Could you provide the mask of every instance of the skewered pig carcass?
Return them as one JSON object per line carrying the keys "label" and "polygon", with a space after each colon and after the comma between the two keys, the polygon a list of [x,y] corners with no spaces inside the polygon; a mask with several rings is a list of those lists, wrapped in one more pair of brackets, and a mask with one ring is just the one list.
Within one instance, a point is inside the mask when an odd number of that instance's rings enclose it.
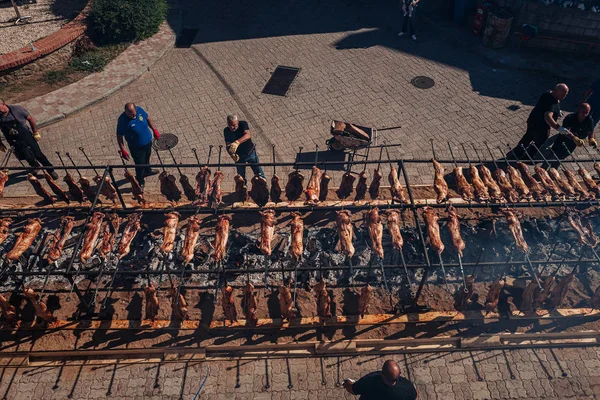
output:
{"label": "skewered pig carcass", "polygon": [[102,220],[104,219],[105,215],[99,212],[95,212],[89,222],[85,228],[84,239],[80,253],[80,256],[79,256],[81,263],[86,263],[91,257],[96,246],[97,241],[101,231]]}
{"label": "skewered pig carcass", "polygon": [[[79,178],[79,183],[83,192],[90,202],[94,202],[93,201],[96,196],[97,191],[93,187],[92,189],[91,183],[89,179],[84,177]],[[102,205],[102,201],[98,198],[97,203]]]}
{"label": "skewered pig carcass", "polygon": [[538,166],[537,165],[534,169],[538,176],[544,189],[554,198],[559,198],[564,197],[564,193],[562,191],[555,183],[550,176],[548,172],[544,169]]}
{"label": "skewered pig carcass", "polygon": [[292,282],[290,277],[287,284],[283,284],[279,286],[278,292],[278,296],[280,305],[280,311],[283,319],[289,320],[296,317],[296,315],[293,309],[294,309],[293,299],[290,287]]}
{"label": "skewered pig carcass", "polygon": [[476,277],[475,275],[468,275],[465,277],[466,291],[464,286],[460,288],[456,295],[456,303],[455,305],[457,309],[462,310],[466,310],[472,303],[472,299],[474,292],[474,284]]}
{"label": "skewered pig carcass", "polygon": [[13,322],[16,318],[16,310],[14,306],[10,304],[8,300],[2,295],[0,293],[0,310],[2,311],[2,315],[7,322]]}
{"label": "skewered pig carcass", "polygon": [[315,166],[313,166],[311,176],[308,183],[305,192],[306,200],[305,204],[314,204],[314,205],[318,204],[320,196],[321,184],[322,176],[323,174],[321,170]]}
{"label": "skewered pig carcass", "polygon": [[120,241],[117,252],[119,255],[119,259],[121,259],[128,255],[130,251],[131,244],[136,235],[141,227],[140,221],[143,213],[136,213],[128,216],[127,218],[127,222],[122,235]]}
{"label": "skewered pig carcass", "polygon": [[329,184],[331,180],[331,177],[326,173],[328,172],[324,172],[321,178],[320,187],[319,201],[325,201],[328,195],[329,188]]}
{"label": "skewered pig carcass", "polygon": [[513,187],[510,182],[505,172],[502,169],[498,168],[494,171],[494,175],[503,194],[505,199],[510,202],[514,203],[519,201],[519,195]]}
{"label": "skewered pig carcass", "polygon": [[30,174],[28,174],[28,180],[33,187],[34,191],[47,202],[53,204],[55,200],[54,199],[50,193],[44,188],[39,180],[34,175]]}
{"label": "skewered pig carcass", "polygon": [[53,322],[55,319],[52,314],[48,309],[46,305],[43,301],[39,300],[38,296],[32,289],[24,287],[23,292],[24,296],[30,300],[34,308],[36,316],[41,319],[46,323]]}
{"label": "skewered pig carcass", "polygon": [[555,281],[555,275],[550,275],[543,278],[540,278],[541,282],[542,290],[538,287],[535,288],[533,298],[533,308],[536,309],[541,308],[542,306],[547,300],[551,292],[552,287]]}
{"label": "skewered pig carcass", "polygon": [[172,212],[165,215],[165,222],[163,228],[163,239],[161,247],[162,254],[167,254],[173,251],[176,235],[177,226],[179,221],[180,214],[176,212]]}
{"label": "skewered pig carcass", "polygon": [[213,256],[216,262],[222,261],[225,257],[226,253],[230,227],[231,215],[219,215],[217,223],[215,237],[213,244],[214,249]]}
{"label": "skewered pig carcass", "polygon": [[596,183],[593,179],[590,173],[584,168],[579,168],[578,171],[579,174],[582,178],[584,183],[588,190],[594,194],[596,196],[600,196],[600,189]]}
{"label": "skewered pig carcass", "polygon": [[304,224],[302,219],[300,213],[294,212],[292,215],[292,220],[290,224],[291,228],[291,239],[290,252],[294,258],[299,261],[302,256],[303,252],[303,242]]}
{"label": "skewered pig carcass", "polygon": [[80,187],[78,186],[72,176],[68,173],[67,173],[63,180],[67,185],[68,186],[69,192],[71,195],[77,202],[82,203],[84,200],[84,194]]}
{"label": "skewered pig carcass", "polygon": [[116,237],[118,233],[121,220],[119,216],[115,213],[107,215],[107,220],[104,226],[102,241],[101,242],[98,249],[100,256],[103,259],[111,253],[114,246]]}
{"label": "skewered pig carcass", "polygon": [[546,191],[542,186],[530,173],[527,165],[521,162],[517,162],[516,164],[521,174],[531,193],[536,200],[543,200],[545,195]]}
{"label": "skewered pig carcass", "polygon": [[388,230],[390,234],[392,239],[392,243],[394,248],[401,251],[404,243],[401,233],[400,226],[400,212],[396,210],[388,210],[387,212],[388,226]]}
{"label": "skewered pig carcass", "polygon": [[445,169],[443,165],[438,162],[434,159],[431,160],[434,166],[434,182],[433,186],[437,196],[435,201],[439,204],[445,201],[449,198],[449,189],[447,184],[444,178],[445,173]]}
{"label": "skewered pig carcass", "polygon": [[572,171],[565,169],[564,168],[564,173],[569,183],[573,188],[579,197],[580,200],[586,200],[591,198],[591,196],[587,189],[585,188],[577,181],[576,176]]}
{"label": "skewered pig carcass", "polygon": [[[117,192],[111,181],[111,178],[107,176],[104,178],[104,182],[101,189],[100,193],[110,200],[114,203],[117,197]],[[101,184],[102,178],[100,175],[96,175],[93,179],[97,186]]]}
{"label": "skewered pig carcass", "polygon": [[594,162],[593,167],[596,172],[600,178],[600,163],[596,162]]}
{"label": "skewered pig carcass", "polygon": [[193,202],[196,200],[196,196],[195,189],[191,184],[189,178],[186,176],[188,175],[180,174],[179,181],[181,186],[182,186],[184,194],[189,201]]}
{"label": "skewered pig carcass", "polygon": [[561,177],[559,171],[554,168],[551,168],[547,171],[553,180],[558,186],[562,191],[565,194],[569,197],[574,197],[576,193],[574,189],[568,182],[568,181]]}
{"label": "skewered pig carcass", "polygon": [[348,172],[344,173],[342,177],[340,185],[336,192],[339,199],[343,200],[350,196],[353,190],[355,178],[349,170]]}
{"label": "skewered pig carcass", "polygon": [[183,246],[180,257],[182,261],[186,264],[190,263],[194,257],[194,251],[198,240],[200,227],[201,223],[201,217],[196,215],[189,218],[185,233],[185,237]]}
{"label": "skewered pig carcass", "polygon": [[274,175],[271,179],[270,198],[272,202],[277,203],[282,202],[281,198],[282,190],[280,184],[280,178],[276,175]]}
{"label": "skewered pig carcass", "polygon": [[161,194],[163,194],[169,201],[173,201],[178,202],[181,198],[181,192],[176,184],[176,179],[173,175],[168,173],[167,171],[164,171],[159,174],[158,178],[160,183],[160,188]]}
{"label": "skewered pig carcass", "polygon": [[12,224],[13,220],[10,218],[4,218],[0,220],[0,244],[1,244],[7,239],[9,232],[10,225]]}
{"label": "skewered pig carcass", "polygon": [[294,169],[288,176],[288,181],[285,188],[286,197],[290,202],[295,201],[302,195],[303,189],[304,176],[298,171]]}
{"label": "skewered pig carcass", "polygon": [[472,184],[475,192],[475,198],[479,201],[489,201],[489,195],[487,187],[481,178],[477,169],[475,166],[471,165],[469,168],[469,172],[471,179]]}
{"label": "skewered pig carcass", "polygon": [[250,182],[252,186],[249,194],[252,199],[258,206],[263,207],[268,203],[269,199],[269,190],[267,184],[267,180],[261,176],[255,175]]}
{"label": "skewered pig carcass", "polygon": [[133,174],[132,174],[126,169],[124,173],[124,176],[126,180],[130,183],[132,190],[132,194],[135,200],[139,202],[140,203],[145,203],[145,200],[143,196],[143,189]]}
{"label": "skewered pig carcass", "polygon": [[44,171],[44,177],[46,180],[51,189],[58,199],[67,203],[68,205],[70,202],[66,192],[61,188],[47,171]]}
{"label": "skewered pig carcass", "polygon": [[1,171],[0,172],[0,197],[2,197],[5,186],[8,180],[8,176],[5,172]]}
{"label": "skewered pig carcass", "polygon": [[362,318],[364,318],[364,316],[367,312],[369,307],[369,301],[370,303],[371,296],[373,289],[369,283],[367,283],[367,285],[362,288],[360,292],[359,299],[358,315]]}
{"label": "skewered pig carcass", "polygon": [[237,174],[234,178],[235,186],[235,193],[236,201],[240,202],[244,202],[243,203],[247,201],[249,197],[248,192],[248,188],[246,184],[245,180],[241,175]]}
{"label": "skewered pig carcass", "polygon": [[548,303],[548,307],[551,309],[555,309],[560,306],[563,302],[575,277],[575,268],[571,273],[566,276],[556,284],[556,286],[552,289]]}
{"label": "skewered pig carcass", "polygon": [[497,201],[502,200],[502,191],[499,186],[493,178],[490,170],[484,165],[480,165],[479,170],[483,181],[488,190],[491,199]]}
{"label": "skewered pig carcass", "polygon": [[354,255],[355,251],[352,241],[354,234],[350,211],[346,210],[342,210],[337,212],[336,224],[338,230],[338,234],[339,238],[336,247],[336,251],[340,251],[348,257],[352,257]]}
{"label": "skewered pig carcass", "polygon": [[443,252],[445,247],[440,237],[439,218],[437,214],[432,207],[424,207],[423,210],[423,216],[426,223],[428,235],[428,242],[431,247],[439,254]]}
{"label": "skewered pig carcass", "polygon": [[173,286],[169,289],[169,293],[172,299],[172,312],[174,317],[179,321],[183,321],[189,319],[187,304],[184,295],[180,292],[179,288]]}
{"label": "skewered pig carcass", "polygon": [[48,252],[46,257],[49,263],[56,261],[61,256],[63,248],[74,226],[74,217],[68,216],[63,216],[61,219],[61,224],[59,228],[53,233],[52,237],[52,241],[49,247]]}
{"label": "skewered pig carcass", "polygon": [[196,191],[197,201],[201,204],[207,203],[209,190],[211,187],[211,170],[206,166],[202,166],[200,170],[196,176],[196,183],[197,181]]}
{"label": "skewered pig carcass", "polygon": [[222,288],[221,287],[223,313],[226,320],[233,322],[237,321],[237,312],[233,298],[233,288],[229,285],[226,282]]}
{"label": "skewered pig carcass", "polygon": [[249,281],[245,286],[243,290],[242,309],[246,318],[246,320],[252,324],[256,324],[258,320],[256,313],[258,305],[257,299],[254,290],[254,286]]}
{"label": "skewered pig carcass", "polygon": [[497,278],[492,284],[488,293],[486,297],[485,304],[485,308],[486,312],[490,312],[495,310],[498,306],[500,294],[503,289],[505,285],[505,281],[501,278]]}
{"label": "skewered pig carcass", "polygon": [[374,172],[373,179],[368,189],[369,193],[371,199],[374,200],[378,198],[380,194],[380,189],[381,181],[383,177],[379,169],[375,169]]}
{"label": "skewered pig carcass", "polygon": [[600,240],[594,233],[593,229],[588,219],[587,226],[583,226],[580,217],[576,214],[572,212],[568,212],[567,217],[570,224],[577,233],[582,244],[587,245],[593,248],[597,246]]}
{"label": "skewered pig carcass", "polygon": [[259,243],[259,248],[261,252],[265,255],[270,256],[272,251],[271,247],[273,238],[276,221],[275,218],[275,211],[271,210],[265,210],[267,211],[260,212],[261,216],[261,237]]}
{"label": "skewered pig carcass", "polygon": [[354,201],[361,201],[365,199],[367,190],[368,191],[366,171],[362,171],[359,175],[358,181],[356,187],[356,191]]}
{"label": "skewered pig carcass", "polygon": [[510,178],[512,185],[519,194],[520,197],[526,199],[530,199],[532,196],[530,191],[528,187],[523,180],[521,174],[518,170],[513,167],[509,165],[507,168],[508,174]]}
{"label": "skewered pig carcass", "polygon": [[468,182],[465,177],[463,173],[463,167],[454,167],[454,173],[456,181],[457,189],[458,192],[465,201],[471,201],[474,199],[474,195],[472,186]]}
{"label": "skewered pig carcass", "polygon": [[372,251],[378,255],[382,260],[384,256],[383,244],[382,246],[383,226],[382,221],[377,206],[366,213],[365,216],[368,231],[371,242],[371,247]]}
{"label": "skewered pig carcass", "polygon": [[506,210],[505,213],[509,229],[510,230],[516,245],[520,248],[523,252],[528,253],[529,248],[523,236],[521,225],[519,220],[512,210]]}
{"label": "skewered pig carcass", "polygon": [[460,231],[460,224],[458,219],[458,215],[455,208],[452,206],[448,206],[448,217],[447,226],[450,233],[453,244],[459,256],[462,257],[465,244],[461,236]]}
{"label": "skewered pig carcass", "polygon": [[158,298],[156,292],[156,288],[152,282],[149,282],[147,286],[143,288],[145,297],[145,319],[155,321],[158,314],[159,307],[159,303]]}
{"label": "skewered pig carcass", "polygon": [[221,183],[223,179],[223,173],[219,170],[214,173],[214,178],[210,187],[208,195],[208,203],[210,208],[218,208],[222,203],[222,196]]}
{"label": "skewered pig carcass", "polygon": [[403,203],[407,203],[408,201],[406,195],[405,190],[400,183],[397,170],[392,166],[390,172],[388,176],[388,180],[390,184],[390,189],[393,201]]}
{"label": "skewered pig carcass", "polygon": [[22,232],[18,233],[18,237],[11,251],[6,255],[6,259],[9,260],[14,261],[18,260],[21,256],[32,244],[40,231],[42,227],[41,220],[37,218],[32,219],[28,219],[27,223]]}
{"label": "skewered pig carcass", "polygon": [[534,278],[525,288],[521,297],[520,310],[525,311],[532,309],[533,305],[534,296],[535,292],[538,287],[537,283]]}
{"label": "skewered pig carcass", "polygon": [[326,284],[324,280],[322,280],[314,286],[314,290],[317,302],[317,315],[322,318],[327,318],[332,316],[330,309],[330,304],[331,300],[327,292]]}

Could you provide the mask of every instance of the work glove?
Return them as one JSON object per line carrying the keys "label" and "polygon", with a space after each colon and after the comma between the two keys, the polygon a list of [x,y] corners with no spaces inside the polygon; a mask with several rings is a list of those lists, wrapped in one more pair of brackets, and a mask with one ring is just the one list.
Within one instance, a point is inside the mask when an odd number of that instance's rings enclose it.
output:
{"label": "work glove", "polygon": [[577,147],[582,147],[584,145],[584,141],[581,139],[577,137],[573,137],[575,138],[573,139]]}
{"label": "work glove", "polygon": [[153,133],[156,140],[160,140],[161,135],[160,134],[158,130],[157,129],[153,129]]}
{"label": "work glove", "polygon": [[558,132],[562,134],[568,135],[570,133],[568,129],[562,126],[560,128],[559,126]]}
{"label": "work glove", "polygon": [[[239,155],[236,154],[235,150],[233,150],[233,143],[230,145],[226,147],[228,153],[234,162],[238,162],[240,159]],[[234,148],[237,149],[237,147]]]}
{"label": "work glove", "polygon": [[7,149],[6,145],[2,142],[0,142],[0,151],[2,152],[6,152],[7,150]]}
{"label": "work glove", "polygon": [[238,148],[240,144],[237,140],[233,142],[232,142],[229,147],[230,147],[230,153],[236,153]]}
{"label": "work glove", "polygon": [[39,129],[38,131],[33,132],[33,137],[36,141],[40,141],[41,137]]}
{"label": "work glove", "polygon": [[123,149],[119,152],[120,154],[120,155],[125,161],[129,161],[130,156],[127,150]]}
{"label": "work glove", "polygon": [[593,147],[593,148],[597,148],[598,147],[598,143],[595,138],[590,138],[588,141],[589,145]]}

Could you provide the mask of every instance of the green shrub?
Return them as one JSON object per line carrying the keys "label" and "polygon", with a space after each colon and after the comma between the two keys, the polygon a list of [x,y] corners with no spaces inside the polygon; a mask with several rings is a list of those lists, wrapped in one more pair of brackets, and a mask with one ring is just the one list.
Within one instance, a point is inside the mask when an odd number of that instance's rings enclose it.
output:
{"label": "green shrub", "polygon": [[68,71],[64,70],[52,70],[50,71],[46,71],[42,77],[41,80],[46,83],[49,84],[55,84],[63,81],[67,79],[69,74],[68,75]]}
{"label": "green shrub", "polygon": [[97,51],[91,51],[82,55],[78,57],[73,57],[71,61],[71,65],[74,69],[82,71],[92,72],[96,72],[100,71],[107,65],[108,61],[107,56],[100,51],[96,50]]}
{"label": "green shrub", "polygon": [[92,29],[94,34],[94,41],[97,43],[111,43],[128,42],[142,40],[151,36],[158,32],[160,25],[165,18],[168,10],[167,0],[93,0],[90,16]]}

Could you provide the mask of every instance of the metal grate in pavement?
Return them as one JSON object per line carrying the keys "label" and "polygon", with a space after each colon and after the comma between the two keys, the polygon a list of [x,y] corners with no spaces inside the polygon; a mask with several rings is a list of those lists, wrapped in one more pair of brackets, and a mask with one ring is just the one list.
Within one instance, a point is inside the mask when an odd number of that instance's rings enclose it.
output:
{"label": "metal grate in pavement", "polygon": [[193,29],[183,28],[177,38],[176,43],[176,47],[179,48],[190,48],[199,30],[198,28]]}
{"label": "metal grate in pavement", "polygon": [[290,87],[299,73],[300,72],[300,68],[284,66],[277,66],[263,90],[262,93],[280,96],[286,96],[287,93]]}
{"label": "metal grate in pavement", "polygon": [[432,88],[435,84],[434,80],[432,78],[425,76],[417,76],[412,79],[411,82],[415,87],[422,89],[428,89]]}
{"label": "metal grate in pavement", "polygon": [[177,136],[173,134],[169,133],[162,133],[159,140],[155,140],[152,145],[155,150],[160,151],[165,151],[173,148],[177,145],[179,140]]}

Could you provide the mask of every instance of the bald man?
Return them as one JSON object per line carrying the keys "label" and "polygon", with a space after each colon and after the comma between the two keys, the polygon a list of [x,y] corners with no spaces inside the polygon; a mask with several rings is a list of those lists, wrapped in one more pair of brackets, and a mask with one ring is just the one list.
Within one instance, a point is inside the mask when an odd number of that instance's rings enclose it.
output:
{"label": "bald man", "polygon": [[360,400],[415,400],[417,397],[417,392],[415,386],[408,380],[400,376],[400,367],[392,360],[388,360],[383,365],[382,372],[374,372],[364,376],[356,382],[350,379],[345,380],[343,386],[351,395],[360,395]]}
{"label": "bald man", "polygon": [[[594,137],[594,122],[590,114],[591,109],[590,105],[586,103],[582,103],[579,107],[578,112],[570,114],[564,118],[562,126],[567,130],[567,133],[560,133],[552,147],[552,149],[559,159],[564,159],[574,151],[576,147],[584,145],[584,139],[587,139],[589,145],[596,147],[598,145]],[[559,165],[558,160],[552,163],[555,168]]]}
{"label": "bald man", "polygon": [[[160,140],[160,134],[145,110],[141,107],[137,106],[133,103],[127,103],[124,107],[124,112],[119,116],[116,130],[119,149],[119,153],[124,160],[128,161],[130,157],[130,152],[136,166],[136,178],[139,184],[143,187],[145,183],[145,177],[150,175],[154,172],[148,167],[138,167],[138,165],[149,164],[152,150],[152,143],[153,137]],[[129,153],[125,148],[125,140],[129,149]]]}
{"label": "bald man", "polygon": [[528,148],[532,140],[539,149],[550,136],[550,129],[554,129],[562,133],[567,134],[566,128],[562,128],[557,122],[560,116],[560,101],[565,99],[569,91],[569,89],[566,84],[562,83],[555,86],[553,90],[545,92],[541,95],[536,105],[529,115],[527,122],[527,130],[517,146],[510,152],[518,159],[525,159],[525,153],[521,145],[528,149],[528,153],[533,158],[537,152],[533,146]]}

